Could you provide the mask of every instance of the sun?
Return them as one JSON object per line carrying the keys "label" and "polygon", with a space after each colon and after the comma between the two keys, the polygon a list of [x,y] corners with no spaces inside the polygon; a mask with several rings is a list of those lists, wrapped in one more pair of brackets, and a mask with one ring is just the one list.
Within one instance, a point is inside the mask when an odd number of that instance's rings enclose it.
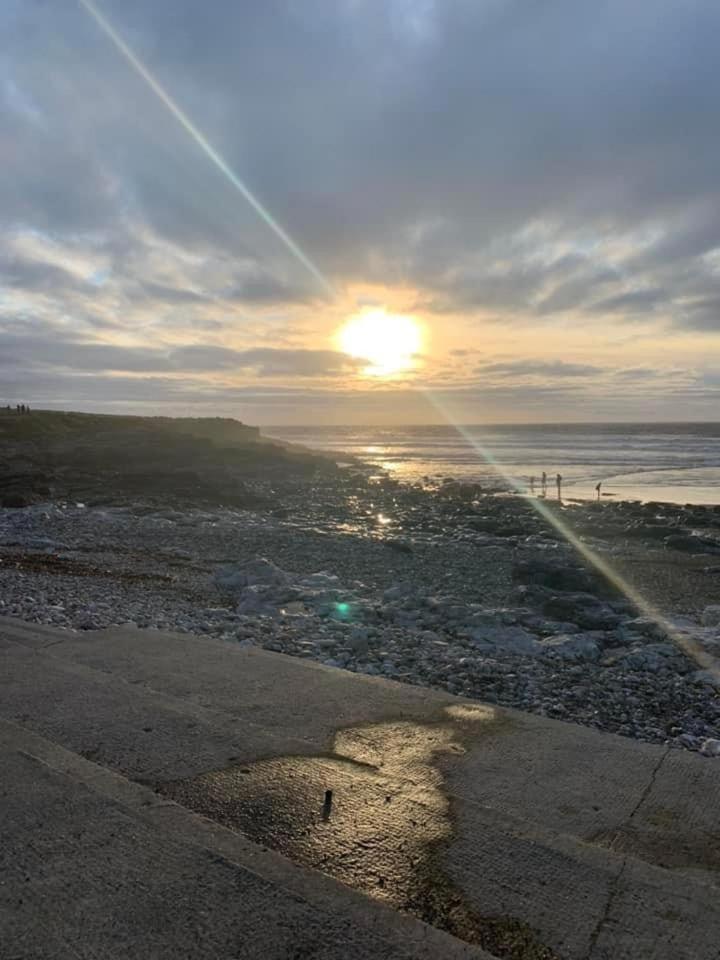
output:
{"label": "sun", "polygon": [[353,357],[368,360],[368,365],[363,372],[368,375],[381,376],[393,374],[411,368],[422,345],[422,332],[419,323],[412,317],[387,313],[384,309],[375,309],[351,316],[338,332],[337,339],[340,350]]}

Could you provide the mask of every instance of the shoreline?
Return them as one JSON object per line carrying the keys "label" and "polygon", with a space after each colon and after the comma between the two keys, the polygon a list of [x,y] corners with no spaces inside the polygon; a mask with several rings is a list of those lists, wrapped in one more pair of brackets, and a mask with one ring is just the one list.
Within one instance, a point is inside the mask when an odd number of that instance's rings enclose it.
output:
{"label": "shoreline", "polygon": [[[600,502],[651,504],[669,507],[696,506],[720,508],[720,488],[714,485],[692,486],[655,484],[651,485],[620,485],[613,488],[611,483],[602,480],[604,489],[601,493]],[[548,482],[547,496],[531,491],[527,482],[516,482],[499,472],[496,476],[485,473],[451,474],[439,476],[431,482],[431,487],[436,490],[443,482],[476,484],[489,488],[489,492],[493,492],[493,485],[506,487],[498,492],[544,501],[557,501],[558,497],[553,483]],[[595,481],[584,484],[574,482],[564,483],[561,499],[564,503],[592,503],[598,500],[595,488]],[[403,484],[424,483],[427,475],[420,477],[412,475],[407,477],[389,469],[382,471],[375,465],[368,464],[369,467]]]}
{"label": "shoreline", "polygon": [[616,424],[559,424],[466,426],[456,429],[446,425],[385,428],[379,427],[264,427],[268,435],[292,441],[300,439],[307,447],[337,459],[354,456],[375,472],[384,472],[403,483],[436,483],[447,477],[463,482],[494,486],[500,484],[522,493],[529,493],[529,479],[535,475],[537,491],[543,470],[548,474],[549,492],[554,493],[555,473],[563,474],[563,490],[568,499],[594,500],[596,484],[600,481],[605,499],[717,506],[720,502],[720,423],[658,424]]}
{"label": "shoreline", "polygon": [[[258,505],[248,509],[209,503],[140,498],[122,503],[46,504],[0,511],[0,612],[22,619],[88,631],[122,623],[205,634],[245,645],[256,645],[353,671],[387,677],[677,747],[712,752],[720,741],[720,684],[633,604],[588,567],[525,497],[481,495],[474,485],[451,481],[432,492],[386,478],[371,482],[361,469],[276,480],[257,486]],[[720,645],[720,627],[700,624],[703,612],[717,600],[720,581],[720,508],[608,502],[565,505],[548,499],[547,509],[558,512],[584,542],[667,617],[690,617],[688,629],[712,656]]]}

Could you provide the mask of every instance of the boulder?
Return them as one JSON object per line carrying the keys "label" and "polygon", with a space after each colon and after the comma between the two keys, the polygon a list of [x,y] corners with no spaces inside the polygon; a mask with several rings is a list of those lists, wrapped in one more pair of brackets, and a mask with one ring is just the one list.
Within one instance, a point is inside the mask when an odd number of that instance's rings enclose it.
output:
{"label": "boulder", "polygon": [[465,501],[471,501],[478,498],[483,492],[482,485],[478,483],[464,482],[445,479],[438,492],[438,496],[453,498]]}
{"label": "boulder", "polygon": [[277,612],[280,601],[265,587],[256,584],[245,587],[242,592],[236,608],[237,613],[244,615],[266,615],[278,613]]}
{"label": "boulder", "polygon": [[720,605],[710,605],[705,608],[701,616],[701,624],[706,627],[720,626]]}
{"label": "boulder", "polygon": [[623,629],[632,632],[641,634],[653,640],[662,641],[666,639],[667,633],[664,627],[654,619],[646,616],[642,616],[626,621],[623,625]]}
{"label": "boulder", "polygon": [[607,604],[591,594],[580,592],[555,594],[546,599],[542,605],[542,612],[545,616],[555,619],[569,621],[576,624],[586,630],[611,630],[619,624],[622,618]]}
{"label": "boulder", "polygon": [[383,592],[383,599],[387,602],[392,602],[406,599],[417,594],[417,587],[409,581],[405,581],[394,584]]}
{"label": "boulder", "polygon": [[532,558],[516,562],[512,572],[513,580],[519,583],[544,587],[554,591],[587,592],[601,590],[608,593],[608,585],[594,572],[582,566],[548,558]]}
{"label": "boulder", "polygon": [[679,534],[669,536],[664,539],[665,545],[669,548],[684,552],[699,553],[720,554],[720,543],[707,537],[702,537],[695,534]]}
{"label": "boulder", "polygon": [[589,633],[579,633],[575,634],[562,634],[546,639],[543,643],[543,656],[573,662],[595,662],[599,660],[601,653],[601,646],[597,637]]}
{"label": "boulder", "polygon": [[620,659],[619,663],[635,670],[645,671],[655,673],[664,668],[670,666],[670,659],[679,655],[679,651],[674,645],[667,643],[653,643],[632,650]]}
{"label": "boulder", "polygon": [[335,590],[340,587],[339,577],[326,571],[320,571],[300,578],[296,581],[298,588],[310,591],[320,591]]}
{"label": "boulder", "polygon": [[291,579],[287,573],[267,559],[261,558],[256,558],[240,564],[222,567],[215,573],[213,579],[216,585],[224,590],[237,591],[253,585],[271,585],[284,586],[288,585]]}
{"label": "boulder", "polygon": [[536,655],[541,651],[541,646],[536,636],[519,626],[497,624],[493,625],[489,624],[474,628],[468,634],[474,645],[487,652],[494,652],[500,655]]}

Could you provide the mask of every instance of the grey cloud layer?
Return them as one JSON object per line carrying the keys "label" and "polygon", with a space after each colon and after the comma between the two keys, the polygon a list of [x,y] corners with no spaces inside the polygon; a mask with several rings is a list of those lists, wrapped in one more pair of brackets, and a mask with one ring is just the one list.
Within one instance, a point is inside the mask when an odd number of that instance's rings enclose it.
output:
{"label": "grey cloud layer", "polygon": [[[225,0],[199,5],[193,0],[105,0],[102,7],[242,177],[316,261],[335,278],[413,281],[426,292],[426,304],[437,310],[528,310],[542,316],[572,309],[631,316],[660,312],[678,325],[717,331],[717,275],[696,260],[720,243],[720,128],[717,123],[719,6],[712,0],[609,0],[603,4],[572,0],[529,5],[525,0],[361,3],[317,1],[240,4]],[[266,278],[239,287],[239,297],[258,300],[308,295],[307,279],[136,77],[76,4],[13,2],[0,13],[3,50],[3,143],[10,143],[0,196],[5,219],[51,231],[125,232],[130,214],[183,248],[258,259]],[[545,237],[525,236],[529,224],[553,225]],[[612,240],[631,235],[627,248],[614,250]]]}
{"label": "grey cloud layer", "polygon": [[0,369],[12,368],[31,379],[37,371],[52,370],[61,373],[115,372],[128,373],[216,373],[236,371],[251,371],[260,377],[319,378],[336,376],[355,371],[368,362],[331,350],[256,348],[242,351],[211,344],[158,347],[129,347],[79,340],[51,328],[39,329],[29,335],[10,328],[0,332]]}
{"label": "grey cloud layer", "polygon": [[494,377],[515,377],[538,376],[549,379],[571,377],[578,377],[593,376],[603,372],[602,368],[591,365],[556,361],[523,360],[519,361],[497,362],[481,365],[476,368],[476,373]]}
{"label": "grey cloud layer", "polygon": [[[434,313],[509,319],[519,314],[543,323],[584,322],[596,332],[616,324],[648,323],[658,335],[691,329],[707,335],[709,362],[720,331],[720,128],[717,115],[719,4],[714,0],[548,0],[302,1],[97,0],[118,29],[256,195],[338,288],[354,280],[416,287],[418,307]],[[331,402],[319,382],[340,384],[363,365],[332,350],[304,350],[279,335],[287,309],[323,305],[325,295],[132,71],[75,1],[4,0],[0,16],[0,395],[50,403],[207,405],[246,402],[278,410]],[[593,413],[620,411],[641,395],[653,410],[692,416],[718,402],[718,384],[711,373],[633,366],[614,371],[593,364],[529,359],[484,362],[472,346],[458,350],[442,388],[462,403],[525,409],[535,403],[569,405],[591,397]],[[376,390],[337,396],[338,412],[356,402],[371,417],[395,396]],[[118,332],[153,344],[141,350],[99,342]],[[264,380],[258,387],[233,386],[237,374]],[[410,410],[408,392],[397,403],[397,417]],[[220,340],[249,347],[231,351]],[[287,388],[265,386],[280,377]]]}
{"label": "grey cloud layer", "polygon": [[716,376],[694,374],[690,371],[627,370],[624,377],[605,374],[615,381],[610,392],[602,375],[592,378],[559,378],[553,381],[518,383],[477,377],[477,381],[454,387],[446,386],[420,392],[410,389],[349,391],[333,387],[257,385],[237,386],[231,383],[211,382],[190,373],[169,378],[154,374],[142,377],[60,372],[42,368],[21,372],[13,367],[0,367],[0,396],[12,403],[30,401],[37,406],[135,412],[151,409],[178,412],[192,411],[214,415],[237,409],[247,419],[261,423],[287,423],[325,417],[326,422],[379,422],[391,412],[394,420],[431,422],[440,408],[457,414],[460,423],[464,409],[482,410],[484,421],[510,416],[523,421],[566,417],[569,409],[575,420],[622,419],[640,394],[652,401],[653,419],[673,419],[681,406],[692,419],[701,419],[709,404],[720,402],[720,384]]}

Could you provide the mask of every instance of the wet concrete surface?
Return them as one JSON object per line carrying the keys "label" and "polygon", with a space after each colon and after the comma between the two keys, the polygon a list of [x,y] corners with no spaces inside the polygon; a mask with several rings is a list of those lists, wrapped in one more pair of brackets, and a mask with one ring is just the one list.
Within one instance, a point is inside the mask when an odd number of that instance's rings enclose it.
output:
{"label": "wet concrete surface", "polygon": [[[710,835],[705,834],[689,835],[673,811],[658,808],[647,812],[644,825],[637,826],[633,824],[625,825],[618,829],[596,834],[591,838],[592,842],[602,845],[616,853],[628,854],[666,869],[717,873],[720,869],[720,830]],[[648,829],[648,823],[659,829]]]}
{"label": "wet concrete surface", "polygon": [[292,860],[320,871],[500,957],[512,960],[554,960],[557,956],[531,927],[518,918],[500,915],[484,916],[474,911],[443,868],[443,850],[453,837],[453,816],[438,761],[441,756],[447,761],[464,754],[467,742],[478,742],[488,731],[510,723],[490,708],[458,705],[445,708],[439,720],[425,724],[403,721],[341,730],[335,737],[331,757],[281,757],[211,772],[197,777],[155,785],[163,795],[288,856]]}
{"label": "wet concrete surface", "polygon": [[318,886],[313,875],[238,838],[229,840],[186,810],[157,800],[148,792],[33,735],[27,735],[0,720],[0,762],[4,774],[0,786],[0,958],[8,960],[250,960],[492,960],[487,955],[368,901],[332,880]]}
{"label": "wet concrete surface", "polygon": [[[273,863],[273,881],[285,889],[293,870],[302,876],[293,889],[301,898],[320,884],[335,886],[331,901],[345,911],[349,898],[371,927],[380,912],[414,936],[413,958],[430,933],[444,942],[421,956],[447,958],[449,942],[463,955],[574,960],[717,960],[720,935],[717,844],[720,765],[703,757],[393,683],[203,638],[152,631],[110,630],[95,634],[76,634],[0,621],[0,715],[37,750],[38,736],[73,754],[73,767],[94,787],[102,770],[110,780],[151,797],[133,805],[133,816],[152,818],[153,829],[185,822],[184,839],[192,845],[199,833],[231,860],[240,855],[256,873]],[[116,872],[110,864],[97,907],[113,915],[112,884]],[[72,849],[84,864],[108,858],[103,845],[88,851]],[[35,900],[51,913],[41,879]],[[162,858],[150,870],[162,891]],[[64,831],[64,811],[60,807],[51,831]],[[22,922],[28,930],[34,915],[30,910]],[[214,908],[224,911],[223,893]],[[137,783],[153,783],[155,794]]]}

